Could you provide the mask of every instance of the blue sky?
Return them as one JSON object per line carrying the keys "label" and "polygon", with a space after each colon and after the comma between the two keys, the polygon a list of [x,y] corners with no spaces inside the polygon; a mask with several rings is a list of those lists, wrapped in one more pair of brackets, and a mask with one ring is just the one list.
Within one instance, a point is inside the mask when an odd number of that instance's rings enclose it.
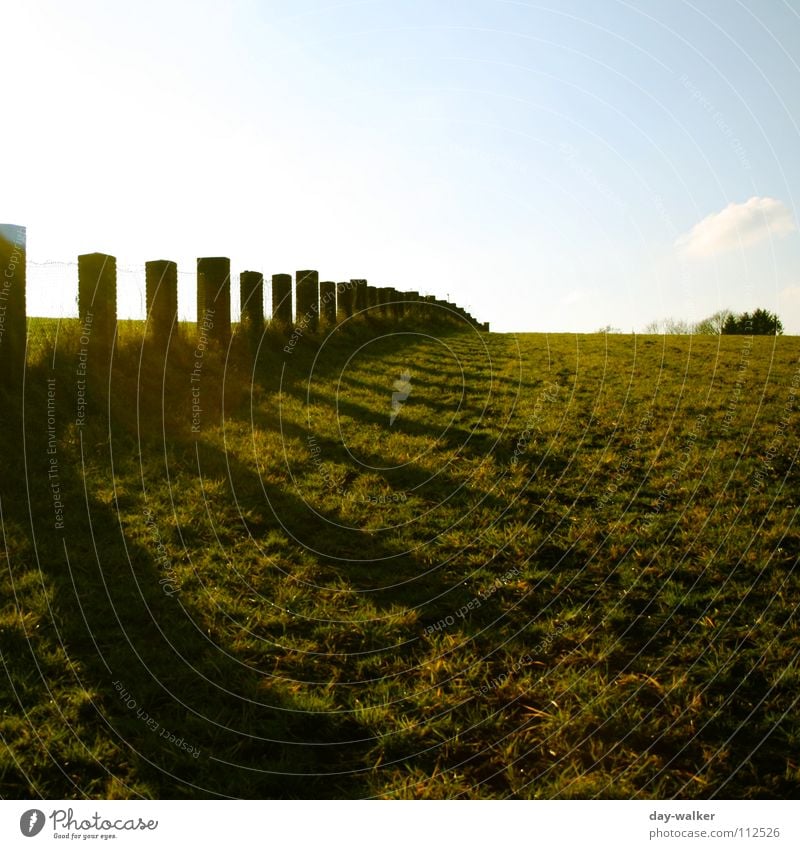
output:
{"label": "blue sky", "polygon": [[664,315],[695,320],[724,307],[741,310],[764,306],[780,313],[788,332],[800,333],[800,249],[796,198],[800,177],[800,12],[784,0],[499,2],[495,0],[397,0],[357,2],[107,3],[30,2],[4,9],[5,121],[0,146],[6,164],[0,220],[28,225],[30,314],[74,311],[75,268],[34,264],[96,250],[114,254],[128,273],[120,277],[120,313],[140,315],[143,262],[155,258],[176,259],[181,270],[181,314],[192,316],[195,256],[228,254],[235,270],[253,268],[269,274],[317,267],[323,279],[369,278],[370,282],[449,296],[500,331],[589,332],[608,324],[636,331]]}

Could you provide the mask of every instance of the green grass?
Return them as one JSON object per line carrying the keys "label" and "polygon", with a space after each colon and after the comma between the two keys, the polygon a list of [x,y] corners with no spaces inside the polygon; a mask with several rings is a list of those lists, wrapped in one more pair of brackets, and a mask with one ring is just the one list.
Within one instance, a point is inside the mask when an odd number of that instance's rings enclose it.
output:
{"label": "green grass", "polygon": [[[226,352],[207,351],[202,362],[200,432],[192,432],[190,375],[195,363],[193,328],[181,326],[166,358],[141,340],[141,323],[122,322],[113,365],[89,357],[86,425],[76,427],[76,366],[80,344],[76,321],[32,320],[24,403],[4,401],[2,508],[4,547],[0,648],[8,684],[0,689],[0,795],[7,797],[301,797],[470,798],[791,797],[800,789],[798,590],[798,414],[800,342],[794,338],[480,334],[444,328],[358,326],[327,338],[306,338],[288,355],[278,334],[267,334],[254,364],[241,338]],[[390,426],[393,383],[410,370],[412,391]],[[48,470],[56,456],[65,528],[57,529]],[[48,455],[48,379],[55,379],[53,416],[58,454]]]}

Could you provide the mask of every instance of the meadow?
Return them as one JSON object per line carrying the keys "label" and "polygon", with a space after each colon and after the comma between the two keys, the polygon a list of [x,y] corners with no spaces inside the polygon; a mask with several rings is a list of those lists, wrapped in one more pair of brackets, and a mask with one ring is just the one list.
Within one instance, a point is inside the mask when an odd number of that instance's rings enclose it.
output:
{"label": "meadow", "polygon": [[5,553],[1,583],[0,796],[66,798],[791,798],[800,790],[800,640],[798,636],[798,415],[800,340],[792,337],[493,334],[407,322],[391,328],[368,322],[303,337],[287,352],[285,335],[269,329],[254,353],[240,334],[227,350],[198,350],[194,327],[180,325],[168,346],[144,338],[142,322],[121,322],[112,361],[82,356],[77,320],[29,319],[28,367],[23,402],[4,400],[0,506]]}

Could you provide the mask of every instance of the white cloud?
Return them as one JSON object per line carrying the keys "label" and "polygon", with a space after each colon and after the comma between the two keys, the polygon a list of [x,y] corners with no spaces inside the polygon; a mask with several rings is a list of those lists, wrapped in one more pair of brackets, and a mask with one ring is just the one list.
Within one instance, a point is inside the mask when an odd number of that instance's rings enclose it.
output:
{"label": "white cloud", "polygon": [[720,212],[709,215],[676,240],[675,246],[689,256],[700,258],[710,257],[729,250],[746,248],[763,240],[785,235],[797,229],[790,211],[781,201],[767,197],[752,197],[744,203],[731,203]]}

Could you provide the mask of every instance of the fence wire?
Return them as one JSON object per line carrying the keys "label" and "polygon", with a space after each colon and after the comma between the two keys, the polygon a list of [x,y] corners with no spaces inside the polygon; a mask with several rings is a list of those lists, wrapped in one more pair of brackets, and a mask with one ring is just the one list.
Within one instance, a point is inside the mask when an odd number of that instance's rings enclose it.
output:
{"label": "fence wire", "polygon": [[[29,258],[27,262],[27,295],[26,312],[29,317],[78,317],[78,261],[33,261]],[[117,316],[121,319],[136,319],[143,320],[146,316],[145,265],[121,265],[117,264]],[[178,268],[178,316],[181,321],[197,321],[197,271],[182,271]],[[231,320],[237,322],[240,318],[239,270],[231,264]],[[264,285],[265,317],[271,319],[271,299],[270,276],[265,274]]]}

